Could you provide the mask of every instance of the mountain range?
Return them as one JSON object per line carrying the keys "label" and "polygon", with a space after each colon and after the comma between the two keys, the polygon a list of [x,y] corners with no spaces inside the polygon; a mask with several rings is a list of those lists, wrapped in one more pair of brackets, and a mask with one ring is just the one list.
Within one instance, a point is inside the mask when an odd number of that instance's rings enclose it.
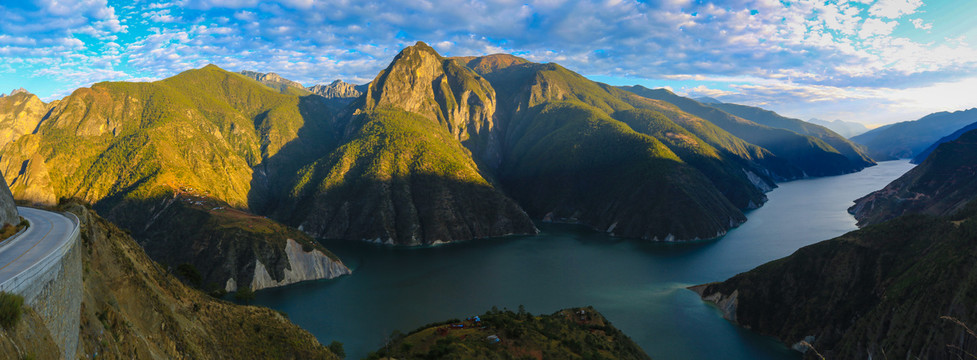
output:
{"label": "mountain range", "polygon": [[716,303],[727,319],[757,332],[773,336],[807,354],[806,358],[902,358],[957,359],[977,352],[977,337],[963,325],[977,322],[977,310],[972,306],[977,299],[972,287],[977,256],[977,190],[975,180],[977,161],[977,130],[971,130],[956,140],[942,144],[921,164],[884,188],[858,200],[852,210],[863,229],[802,248],[786,258],[773,261],[722,282],[691,287],[706,300]]}
{"label": "mountain range", "polygon": [[557,64],[538,64],[510,55],[446,58],[422,42],[404,49],[367,85],[359,87],[340,82],[309,88],[271,73],[232,73],[211,65],[151,83],[105,82],[77,90],[66,98],[45,104],[32,94],[22,93],[0,99],[0,166],[16,199],[49,205],[70,197],[86,202],[134,235],[151,257],[173,268],[187,263],[201,272],[203,288],[233,290],[243,285],[259,288],[349,273],[347,267],[312,237],[334,238],[413,246],[536,232],[534,221],[578,223],[616,236],[666,241],[716,238],[746,220],[743,211],[762,205],[777,180],[848,173],[873,165],[870,159],[830,130],[749,108],[752,121],[662,90],[616,87],[594,82]]}
{"label": "mountain range", "polygon": [[905,158],[914,158],[941,138],[977,121],[977,108],[951,112],[939,112],[927,115],[917,120],[901,122],[880,127],[849,139],[868,148],[868,153],[872,158],[881,161]]}

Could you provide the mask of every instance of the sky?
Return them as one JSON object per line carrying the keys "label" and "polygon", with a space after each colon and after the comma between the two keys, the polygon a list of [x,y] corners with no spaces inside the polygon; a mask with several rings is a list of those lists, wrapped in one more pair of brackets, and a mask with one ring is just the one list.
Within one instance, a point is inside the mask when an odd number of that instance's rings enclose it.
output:
{"label": "sky", "polygon": [[103,81],[154,81],[211,63],[232,71],[249,70],[273,72],[309,86],[338,79],[366,84],[404,47],[423,40],[448,57],[508,52],[537,62],[556,62],[592,79],[614,85],[641,85],[653,88],[666,87],[679,94],[764,107],[795,118],[856,121],[872,126],[915,119],[932,112],[963,110],[977,105],[977,0],[732,0],[728,1],[670,0],[651,1],[493,0],[426,1],[204,0],[123,1],[105,0],[0,0],[0,94],[22,86],[48,102],[69,95],[73,90]]}

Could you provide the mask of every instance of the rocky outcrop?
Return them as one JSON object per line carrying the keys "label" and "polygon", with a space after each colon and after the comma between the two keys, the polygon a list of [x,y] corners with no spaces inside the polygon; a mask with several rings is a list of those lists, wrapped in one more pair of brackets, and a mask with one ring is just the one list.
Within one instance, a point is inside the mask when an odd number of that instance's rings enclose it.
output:
{"label": "rocky outcrop", "polygon": [[266,218],[233,208],[226,203],[208,197],[177,194],[156,199],[153,205],[141,203],[125,204],[108,210],[120,224],[132,229],[135,236],[151,257],[174,268],[187,263],[200,274],[199,284],[191,284],[209,292],[221,288],[232,292],[243,284],[257,289],[294,283],[299,281],[332,278],[350,273],[349,269],[334,255],[304,233]]}
{"label": "rocky outcrop", "polygon": [[[287,239],[285,253],[287,257],[288,265],[284,271],[284,277],[280,279],[273,278],[263,264],[256,260],[254,276],[250,286],[254,290],[285,285],[307,280],[328,279],[343,275],[350,274],[350,270],[341,262],[328,256],[318,249],[313,249],[309,251],[304,251],[301,244],[292,239]],[[236,289],[227,287],[228,292]]]}
{"label": "rocky outcrop", "polygon": [[300,83],[287,79],[286,79],[275,73],[263,73],[245,70],[239,73],[247,77],[248,77],[279,91],[282,93],[287,94],[291,91],[307,92],[306,88]]}
{"label": "rocky outcrop", "polygon": [[495,124],[496,95],[495,90],[486,80],[460,62],[442,57],[432,48],[421,41],[413,46],[405,48],[394,59],[369,85],[360,111],[366,112],[384,108],[394,108],[421,115],[439,124],[460,141],[478,158],[491,165],[497,165],[501,158],[499,139]]}
{"label": "rocky outcrop", "polygon": [[21,92],[16,91],[8,96],[0,99],[0,148],[24,135],[33,133],[49,110],[48,105],[44,103],[35,95],[25,91]]}
{"label": "rocky outcrop", "polygon": [[362,93],[366,91],[368,85],[356,85],[345,82],[341,80],[336,80],[329,84],[319,84],[306,88],[311,92],[316,95],[329,99],[334,99],[346,102],[348,103],[362,95]]}
{"label": "rocky outcrop", "polygon": [[906,214],[924,214],[942,216],[951,214],[959,210],[977,197],[977,129],[965,133],[955,140],[941,144],[922,163],[882,189],[856,200],[855,204],[848,210],[857,218],[859,226],[875,224]]}
{"label": "rocky outcrop", "polygon": [[0,174],[0,227],[5,224],[14,225],[18,224],[20,220],[14,199],[2,174]]}

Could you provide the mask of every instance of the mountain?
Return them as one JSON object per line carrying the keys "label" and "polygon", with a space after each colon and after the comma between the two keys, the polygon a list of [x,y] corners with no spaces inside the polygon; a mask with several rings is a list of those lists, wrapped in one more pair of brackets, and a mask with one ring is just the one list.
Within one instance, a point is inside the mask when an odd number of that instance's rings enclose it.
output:
{"label": "mountain", "polygon": [[0,226],[10,225],[13,226],[18,224],[21,220],[13,197],[2,174],[0,174]]}
{"label": "mountain", "polygon": [[362,95],[367,89],[368,85],[356,85],[345,82],[341,80],[336,80],[328,85],[320,84],[306,88],[312,93],[328,99],[334,99],[348,103]]}
{"label": "mountain", "polygon": [[906,214],[924,214],[938,216],[947,216],[958,211],[977,197],[977,144],[977,130],[972,130],[963,134],[956,140],[940,144],[925,161],[888,185],[884,188],[859,199],[855,203],[849,210],[859,220],[859,226],[879,223]]}
{"label": "mountain", "polygon": [[943,137],[967,125],[977,122],[977,108],[961,111],[932,113],[917,120],[897,123],[877,128],[860,135],[851,138],[851,140],[868,148],[869,154],[872,158],[880,161],[904,158],[912,158]]}
{"label": "mountain", "polygon": [[402,245],[425,245],[513,234],[537,233],[535,227],[524,211],[493,184],[491,176],[480,168],[472,156],[489,161],[499,158],[498,140],[494,131],[495,92],[487,82],[469,69],[441,56],[425,44],[419,43],[405,49],[370,84],[365,95],[349,106],[355,109],[348,121],[342,145],[328,155],[306,166],[299,172],[283,206],[276,215],[319,237],[365,240]]}
{"label": "mountain", "polygon": [[651,359],[643,350],[592,307],[564,309],[549,315],[535,315],[522,311],[517,312],[492,310],[477,317],[481,321],[476,322],[473,317],[464,321],[455,319],[440,323],[430,324],[393,339],[382,348],[371,354],[367,359],[395,358],[414,359],[503,359],[514,358],[549,359]]}
{"label": "mountain", "polygon": [[971,131],[955,141],[943,144],[923,163],[882,190],[860,200],[859,207],[873,211],[866,227],[839,237],[802,248],[790,256],[766,264],[722,282],[693,287],[705,300],[716,303],[727,319],[757,332],[773,336],[801,351],[806,348],[798,342],[807,341],[825,358],[905,358],[954,359],[977,352],[977,336],[949,318],[971,326],[977,322],[975,283],[977,264],[977,206],[973,177],[977,162],[977,131]]}
{"label": "mountain", "polygon": [[808,122],[825,127],[847,138],[853,137],[869,131],[868,127],[861,123],[839,120],[834,120],[830,121],[813,118],[808,120]]}
{"label": "mountain", "polygon": [[[491,55],[486,57],[461,59],[487,79],[499,94],[500,127],[504,133],[503,163],[499,170],[499,178],[507,190],[535,218],[549,221],[581,223],[618,236],[663,240],[679,240],[716,237],[745,219],[739,209],[764,202],[763,187],[769,185],[757,172],[763,173],[755,163],[726,151],[717,151],[704,141],[692,136],[666,116],[650,109],[673,109],[666,106],[587,79],[556,64],[536,64],[510,56]],[[715,166],[711,179],[682,159],[669,146],[684,154],[709,158],[727,167]],[[704,135],[732,136],[716,128],[689,126]],[[651,124],[660,120],[683,133],[664,131],[656,132]],[[704,123],[684,113],[669,112],[682,123]],[[743,145],[742,154],[761,150],[736,139],[732,146]],[[733,205],[723,192],[740,195]],[[611,116],[617,116],[634,124],[634,128]],[[684,205],[664,210],[668,203]],[[650,111],[638,112],[638,105]],[[707,130],[719,130],[710,135]]]}
{"label": "mountain", "polygon": [[722,104],[723,102],[717,99],[710,97],[699,97],[694,99],[694,100],[703,104],[709,105],[716,104]]}
{"label": "mountain", "polygon": [[709,105],[736,116],[770,127],[790,130],[799,134],[814,137],[823,141],[849,159],[855,168],[860,170],[866,167],[875,165],[874,161],[866,154],[862,147],[850,141],[844,137],[823,126],[813,124],[800,120],[782,116],[772,111],[756,107],[727,103],[714,103]]}
{"label": "mountain", "polygon": [[691,99],[679,96],[666,89],[650,89],[638,85],[620,88],[644,97],[665,101],[675,105],[684,111],[708,121],[742,139],[766,149],[775,155],[788,161],[796,171],[778,174],[781,178],[790,179],[812,176],[836,175],[857,171],[865,166],[861,163],[854,163],[824,141],[815,137],[802,135],[790,130],[766,126],[725,112],[714,107],[702,104]]}
{"label": "mountain", "polygon": [[919,153],[912,159],[911,163],[916,164],[920,164],[941,144],[955,140],[967,132],[977,129],[977,121],[960,129],[940,139]]}
{"label": "mountain", "polygon": [[[308,237],[286,231],[276,221],[251,214],[276,203],[269,189],[279,189],[303,165],[335,146],[332,109],[313,97],[282,94],[251,79],[211,65],[153,83],[100,83],[77,90],[62,100],[46,105],[44,120],[34,130],[3,146],[0,166],[16,199],[51,204],[62,198],[75,198],[92,204],[114,222],[130,230],[143,243],[151,256],[174,266],[186,263],[196,266],[207,280],[231,291],[239,284],[268,284],[267,279],[256,282],[255,275],[263,275],[256,262],[269,273],[273,284],[324,274],[313,267],[301,267],[298,258],[312,257],[318,265],[332,260],[335,270],[346,268]],[[187,220],[188,216],[201,216],[201,224],[211,224],[215,228],[185,228],[173,219]],[[301,268],[307,272],[301,276],[284,270]],[[294,252],[289,238],[303,251]]]}
{"label": "mountain", "polygon": [[268,86],[284,94],[289,94],[301,96],[309,94],[310,90],[305,87],[300,83],[286,79],[275,73],[262,73],[246,70],[238,72],[241,74]]}
{"label": "mountain", "polygon": [[16,92],[8,96],[0,98],[0,147],[1,147],[25,134],[29,134],[34,131],[47,113],[48,107],[36,95],[26,92]]}

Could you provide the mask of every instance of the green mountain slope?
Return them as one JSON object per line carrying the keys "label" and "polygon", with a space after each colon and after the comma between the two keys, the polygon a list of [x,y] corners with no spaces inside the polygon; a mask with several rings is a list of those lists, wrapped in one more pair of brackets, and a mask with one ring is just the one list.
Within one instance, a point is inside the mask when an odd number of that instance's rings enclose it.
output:
{"label": "green mountain slope", "polygon": [[732,115],[720,110],[677,95],[665,89],[649,89],[639,86],[620,88],[644,97],[665,101],[677,106],[682,110],[706,120],[742,139],[762,147],[787,160],[796,168],[802,171],[801,176],[822,176],[842,174],[856,171],[860,168],[831,146],[823,141],[814,137],[802,135],[789,130],[769,127]]}
{"label": "green mountain slope", "polygon": [[616,328],[592,307],[564,309],[552,314],[535,316],[530,313],[492,310],[478,317],[480,321],[468,320],[449,320],[443,323],[426,325],[398,338],[393,339],[390,343],[369,356],[368,359],[392,358],[417,359],[635,359],[651,359],[648,355],[626,335]]}
{"label": "green mountain slope", "polygon": [[877,128],[850,139],[867,147],[871,157],[880,161],[914,157],[941,138],[952,133],[957,130],[977,121],[977,108],[962,111],[933,113],[916,120],[897,123]]}
{"label": "green mountain slope", "polygon": [[[977,166],[977,132],[972,131],[954,142],[943,144],[925,162],[882,190],[869,196],[878,204],[873,211],[890,213],[870,217],[871,222],[889,219],[839,237],[802,248],[788,257],[768,263],[723,282],[692,287],[706,300],[717,303],[727,319],[758,332],[774,336],[791,345],[805,339],[827,358],[903,358],[956,359],[977,351],[977,337],[967,334],[967,329],[940,318],[947,315],[970,325],[977,323],[977,286],[977,191],[974,187],[974,170]],[[905,188],[916,192],[906,200],[910,205],[888,206],[899,203]],[[937,217],[917,213],[951,215]]]}
{"label": "green mountain slope", "polygon": [[438,124],[420,115],[399,110],[385,109],[361,113],[354,121],[361,124],[348,141],[331,154],[302,169],[290,194],[290,201],[278,216],[291,219],[305,231],[320,237],[365,240],[404,245],[425,245],[460,240],[536,232],[534,225],[518,205],[496,189],[481,173],[467,150],[447,131]]}
{"label": "green mountain slope", "polygon": [[[274,200],[266,195],[269,188],[282,187],[282,173],[289,180],[298,168],[335,146],[331,113],[321,102],[279,93],[255,81],[211,65],[201,69],[191,70],[161,81],[149,83],[101,83],[81,89],[50,107],[48,116],[32,134],[23,135],[3,148],[0,169],[10,176],[11,189],[16,198],[48,203],[60,198],[76,198],[90,203],[145,242],[149,240],[163,242],[147,248],[151,256],[179,263],[195,263],[193,257],[177,258],[171,255],[182,253],[173,244],[191,241],[194,246],[214,250],[222,240],[241,242],[232,246],[244,251],[241,259],[267,259],[269,253],[284,256],[286,243],[259,232],[245,232],[230,238],[201,237],[177,238],[186,231],[163,232],[161,237],[149,236],[152,226],[167,221],[157,218],[184,192],[216,201],[227,207],[246,211],[264,206]],[[199,263],[201,272],[230,274],[218,282],[221,288],[230,277],[247,284],[252,281],[254,263],[236,262],[225,256]],[[258,228],[275,228],[279,225],[266,218],[254,217],[248,221]],[[309,238],[292,236],[307,249],[314,245]],[[272,243],[278,250],[263,252],[257,248]],[[265,264],[269,270],[282,264]]]}
{"label": "green mountain slope", "polygon": [[822,140],[848,158],[858,171],[876,163],[869,157],[861,147],[831,130],[825,127],[800,120],[781,116],[775,112],[756,107],[727,103],[714,103],[709,105],[736,116],[764,125],[771,127],[785,129],[804,135],[811,136]]}
{"label": "green mountain slope", "polygon": [[962,134],[958,139],[939,145],[925,161],[882,189],[858,199],[849,210],[859,220],[859,226],[878,223],[906,214],[921,214],[944,216],[954,213],[977,198],[977,129]]}

